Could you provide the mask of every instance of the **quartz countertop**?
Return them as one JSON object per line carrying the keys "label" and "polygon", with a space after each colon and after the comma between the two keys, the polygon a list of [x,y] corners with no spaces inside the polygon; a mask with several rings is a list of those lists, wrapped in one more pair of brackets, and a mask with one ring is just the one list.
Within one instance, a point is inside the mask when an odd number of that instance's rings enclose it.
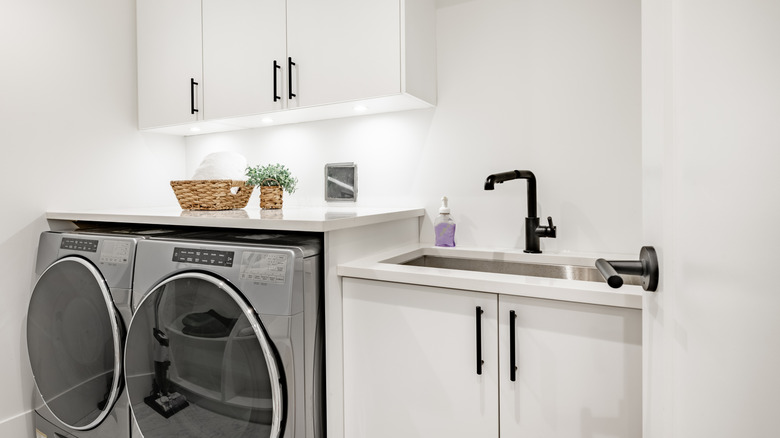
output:
{"label": "quartz countertop", "polygon": [[52,220],[141,224],[256,229],[290,231],[325,232],[423,216],[426,211],[422,208],[329,207],[304,207],[288,206],[278,210],[262,210],[258,208],[249,208],[233,210],[209,211],[183,210],[179,208],[148,208],[69,211],[51,211],[46,213],[46,219]]}
{"label": "quartz countertop", "polygon": [[643,293],[641,286],[624,284],[620,289],[613,289],[603,282],[536,277],[523,275],[482,272],[405,265],[400,263],[425,255],[473,259],[540,263],[545,264],[594,267],[596,259],[602,257],[608,259],[626,259],[627,255],[562,253],[527,254],[520,250],[499,250],[479,248],[446,248],[418,245],[368,257],[339,265],[337,271],[340,276],[420,285],[537,298],[638,309],[642,309]]}

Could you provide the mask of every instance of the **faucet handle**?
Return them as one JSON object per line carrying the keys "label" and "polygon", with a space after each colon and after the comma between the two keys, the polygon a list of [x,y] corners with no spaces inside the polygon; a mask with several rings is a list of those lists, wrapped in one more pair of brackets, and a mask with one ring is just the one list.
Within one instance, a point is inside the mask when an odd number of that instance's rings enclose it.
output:
{"label": "faucet handle", "polygon": [[547,220],[549,225],[545,226],[541,225],[536,227],[536,235],[540,237],[551,238],[556,238],[556,232],[557,228],[554,224],[551,216],[548,216]]}
{"label": "faucet handle", "polygon": [[547,221],[548,219],[548,230],[546,238],[547,237],[554,238],[556,237],[556,233],[557,227],[553,224],[553,220],[551,216],[548,216]]}

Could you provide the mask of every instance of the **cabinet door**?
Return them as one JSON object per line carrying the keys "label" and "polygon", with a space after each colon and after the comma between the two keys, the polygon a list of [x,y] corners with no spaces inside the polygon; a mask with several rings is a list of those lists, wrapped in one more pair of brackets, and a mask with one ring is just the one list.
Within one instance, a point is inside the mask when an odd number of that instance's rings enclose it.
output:
{"label": "cabinet door", "polygon": [[201,21],[201,0],[137,0],[139,128],[147,128],[165,126],[193,122],[202,118],[199,112],[192,109],[202,109],[201,92],[202,86]]}
{"label": "cabinet door", "polygon": [[[345,419],[345,434],[346,438],[449,437],[487,438],[498,436],[498,404],[496,315],[497,297],[490,294],[345,278],[343,282],[343,308]],[[477,320],[476,309],[482,307],[481,324],[481,353],[484,361],[481,374],[477,373]]]}
{"label": "cabinet door", "polygon": [[[285,12],[285,0],[203,0],[203,46],[204,78],[206,82],[204,101],[205,118],[209,120],[262,113],[283,109],[286,79]],[[274,68],[275,60],[279,68]]]}
{"label": "cabinet door", "polygon": [[[642,433],[641,310],[518,297],[499,296],[500,406],[501,436],[546,438],[609,437],[639,437]],[[514,383],[510,378],[510,311],[515,311],[515,339],[516,377]]]}
{"label": "cabinet door", "polygon": [[320,0],[287,0],[287,27],[288,54],[296,64],[293,68],[292,92],[297,95],[289,105],[303,107],[395,94],[401,92],[401,27],[400,0],[337,0],[324,2]]}

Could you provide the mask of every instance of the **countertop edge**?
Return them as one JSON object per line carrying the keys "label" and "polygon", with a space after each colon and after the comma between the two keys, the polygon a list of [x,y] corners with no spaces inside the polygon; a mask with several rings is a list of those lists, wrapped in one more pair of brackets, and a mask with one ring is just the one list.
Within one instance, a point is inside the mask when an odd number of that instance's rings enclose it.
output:
{"label": "countertop edge", "polygon": [[[583,281],[550,279],[524,276],[415,267],[381,262],[412,252],[422,251],[429,247],[420,245],[339,265],[336,273],[341,277],[345,277],[419,285],[535,298],[636,309],[642,309],[643,293],[640,286],[625,285],[618,290],[609,288],[606,284]],[[564,259],[590,260],[592,256],[583,257],[567,254],[560,256]],[[554,260],[557,256],[548,254],[547,259]]]}
{"label": "countertop edge", "polygon": [[[65,211],[47,211],[44,217],[48,220],[104,222],[180,226],[227,228],[259,229],[285,231],[327,232],[423,216],[426,211],[422,208],[406,208],[375,210],[371,209],[314,208],[310,211],[320,212],[323,217],[299,218],[264,218],[259,216],[265,212],[251,213],[257,217],[250,217],[246,211],[242,210],[214,211],[216,212],[180,210],[178,216],[175,209],[167,209],[162,212],[100,211],[71,212]],[[306,211],[306,208],[295,208],[295,212]],[[326,212],[332,212],[334,217],[328,218]],[[268,216],[273,216],[276,211],[270,211]],[[279,213],[282,217],[285,212],[283,208]]]}

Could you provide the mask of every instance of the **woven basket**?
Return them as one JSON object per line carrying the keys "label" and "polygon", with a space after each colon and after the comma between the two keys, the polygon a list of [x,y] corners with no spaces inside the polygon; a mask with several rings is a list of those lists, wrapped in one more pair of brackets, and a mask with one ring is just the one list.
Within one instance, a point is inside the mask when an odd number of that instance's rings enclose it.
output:
{"label": "woven basket", "polygon": [[[227,180],[181,180],[179,181],[171,181],[171,186],[182,209],[187,210],[223,210],[240,209],[246,206],[253,191],[253,186],[245,186],[245,181]],[[231,188],[238,188],[237,193],[233,193]]]}
{"label": "woven basket", "polygon": [[[283,189],[281,185],[271,186],[264,186],[260,185],[260,209],[281,209],[283,204]],[[278,181],[272,178],[267,178],[262,181],[270,180],[278,182]]]}

